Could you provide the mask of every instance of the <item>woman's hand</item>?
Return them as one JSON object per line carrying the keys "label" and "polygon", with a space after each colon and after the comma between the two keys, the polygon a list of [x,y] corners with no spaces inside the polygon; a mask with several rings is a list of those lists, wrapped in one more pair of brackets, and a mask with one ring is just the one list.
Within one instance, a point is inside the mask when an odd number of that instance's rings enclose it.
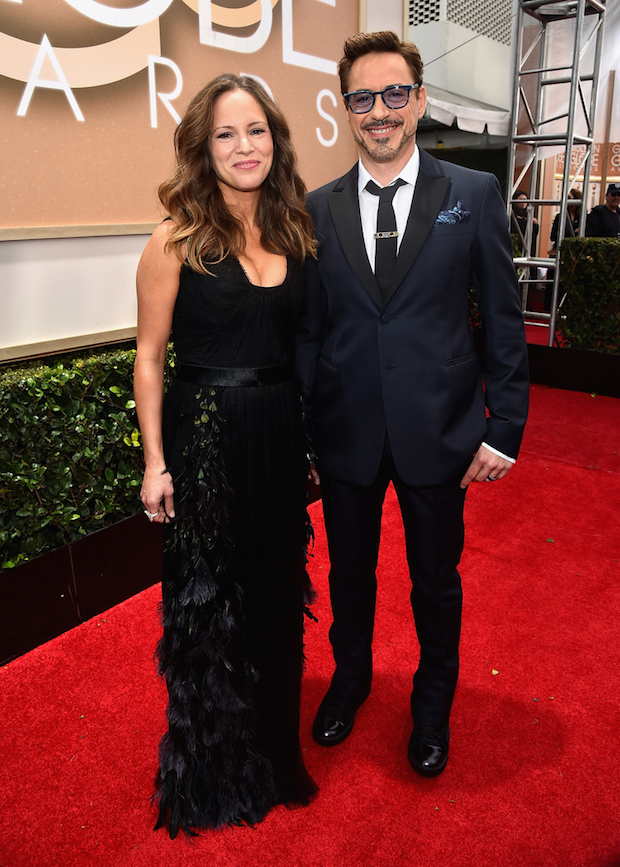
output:
{"label": "woman's hand", "polygon": [[140,496],[145,507],[145,512],[150,522],[163,523],[168,523],[170,519],[175,517],[173,496],[174,490],[171,474],[166,470],[151,470],[147,468],[144,475]]}
{"label": "woman's hand", "polygon": [[308,480],[313,482],[316,486],[320,486],[320,478],[314,462],[310,462],[308,473]]}

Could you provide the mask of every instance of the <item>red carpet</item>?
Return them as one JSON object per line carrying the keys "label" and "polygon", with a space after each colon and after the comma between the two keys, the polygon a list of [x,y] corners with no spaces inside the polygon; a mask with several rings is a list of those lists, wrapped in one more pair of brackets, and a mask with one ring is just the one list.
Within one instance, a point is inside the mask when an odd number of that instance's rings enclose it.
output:
{"label": "red carpet", "polygon": [[317,801],[304,810],[277,809],[256,829],[236,828],[202,836],[192,844],[151,831],[155,815],[149,803],[158,740],[164,726],[165,693],[151,660],[158,632],[156,586],[1,669],[0,867],[177,867],[247,867],[336,867],[354,865],[444,867],[620,867],[620,768],[619,707],[620,535],[617,516],[620,499],[620,400],[532,387],[532,414],[519,463],[504,483],[472,486],[467,501],[467,543],[462,568],[465,595],[461,675],[453,712],[451,758],[445,773],[434,781],[417,777],[408,766],[405,749],[410,732],[408,696],[415,655],[400,520],[391,496],[386,504],[380,565],[373,693],[358,715],[354,732],[345,744],[326,750],[315,745],[310,736],[312,717],[329,679],[327,560],[319,503],[312,507],[318,537],[311,568],[319,593],[319,624],[309,624],[307,635],[308,671],[304,681],[302,739],[308,766],[321,788]]}
{"label": "red carpet", "polygon": [[528,344],[532,344],[548,346],[549,329],[549,325],[535,324],[526,322],[526,338]]}

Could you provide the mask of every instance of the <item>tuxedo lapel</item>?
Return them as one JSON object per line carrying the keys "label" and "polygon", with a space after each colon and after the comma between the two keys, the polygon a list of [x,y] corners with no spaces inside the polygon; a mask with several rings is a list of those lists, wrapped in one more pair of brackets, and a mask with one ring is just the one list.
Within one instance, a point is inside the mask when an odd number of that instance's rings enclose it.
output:
{"label": "tuxedo lapel", "polygon": [[387,304],[409,272],[421,250],[432,228],[443,203],[452,178],[444,176],[441,167],[438,162],[420,150],[420,168],[406,229],[399,250],[391,289],[385,300]]}
{"label": "tuxedo lapel", "polygon": [[329,195],[328,202],[331,216],[339,240],[347,260],[352,269],[370,296],[381,309],[384,305],[379,287],[369,263],[363,239],[359,207],[358,186],[358,169],[357,164],[344,176],[343,176]]}

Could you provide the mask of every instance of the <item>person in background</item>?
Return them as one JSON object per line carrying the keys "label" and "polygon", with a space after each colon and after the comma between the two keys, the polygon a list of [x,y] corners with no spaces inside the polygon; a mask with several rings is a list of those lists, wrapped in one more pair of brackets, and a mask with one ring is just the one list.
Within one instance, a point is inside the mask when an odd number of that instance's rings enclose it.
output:
{"label": "person in background", "polygon": [[610,183],[607,187],[604,204],[596,206],[590,211],[587,217],[585,234],[589,237],[599,237],[620,238],[620,183]]}
{"label": "person in background", "polygon": [[[569,192],[567,202],[567,210],[564,237],[573,237],[578,235],[579,223],[582,201],[582,191],[577,188],[572,188]],[[556,256],[556,245],[558,233],[560,216],[558,212],[554,219],[550,235],[551,247],[548,252],[549,257]]]}
{"label": "person in background", "polygon": [[514,195],[514,200],[512,206],[512,210],[510,230],[512,234],[516,234],[520,240],[520,245],[523,256],[535,256],[537,248],[537,240],[539,229],[539,224],[537,219],[533,216],[532,225],[532,239],[529,248],[526,244],[526,236],[529,206],[527,202],[528,196],[526,192],[522,190],[518,190]]}
{"label": "person in background", "polygon": [[[357,710],[370,694],[377,563],[383,501],[390,480],[396,489],[405,528],[413,610],[421,651],[411,699],[413,726],[407,756],[414,770],[427,778],[439,775],[448,761],[450,711],[457,681],[462,595],[458,566],[464,542],[463,504],[469,482],[505,479],[517,456],[527,413],[529,391],[526,342],[505,206],[496,177],[437,160],[416,146],[416,129],[427,103],[418,48],[387,31],[355,35],[346,41],[338,70],[347,120],[359,152],[359,161],[342,177],[309,194],[308,203],[319,247],[317,260],[307,259],[307,305],[299,330],[297,365],[320,473],[331,566],[330,585],[333,619],[330,635],[336,668],[313,725],[314,740],[327,747],[341,743],[352,731]],[[475,286],[482,319],[482,362],[477,354],[469,319],[469,284]]]}
{"label": "person in background", "polygon": [[[303,260],[316,251],[286,119],[262,87],[251,77],[221,75],[209,83],[192,101],[175,134],[177,170],[159,189],[159,196],[169,216],[153,233],[138,266],[138,324],[135,395],[146,464],[141,496],[149,520],[165,524],[163,575],[163,636],[158,649],[160,667],[168,689],[168,730],[161,740],[156,799],[160,811],[156,827],[167,826],[171,836],[229,824],[258,823],[275,804],[306,805],[317,789],[304,767],[299,744],[299,725],[304,597],[307,586],[305,551],[309,529],[306,507],[306,441],[293,365],[296,330],[303,303]],[[174,378],[164,400],[164,364],[171,331],[176,355]]]}
{"label": "person in background", "polygon": [[[537,218],[532,217],[532,228],[531,245],[526,243],[529,205],[527,201],[528,195],[524,190],[518,190],[514,195],[510,225],[511,234],[516,235],[518,240],[519,254],[524,257],[531,256],[536,256],[539,225]],[[528,275],[527,288],[528,294],[537,287],[537,281],[538,272],[536,267],[530,267],[524,272]]]}
{"label": "person in background", "polygon": [[[564,237],[574,237],[578,235],[580,216],[582,204],[582,191],[577,188],[573,188],[568,192],[566,219]],[[559,226],[560,215],[558,212],[554,219],[550,235],[551,246],[547,254],[551,258],[555,257],[557,252],[557,241]],[[545,285],[545,311],[549,312],[551,309],[553,293],[553,283],[548,281]]]}

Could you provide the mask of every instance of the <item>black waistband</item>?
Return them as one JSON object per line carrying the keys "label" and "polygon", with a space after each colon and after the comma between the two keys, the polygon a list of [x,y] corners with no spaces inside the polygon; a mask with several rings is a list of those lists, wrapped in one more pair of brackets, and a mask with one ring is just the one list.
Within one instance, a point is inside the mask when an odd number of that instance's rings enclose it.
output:
{"label": "black waistband", "polygon": [[231,387],[268,385],[280,383],[292,379],[294,375],[293,363],[261,368],[236,368],[206,367],[184,363],[177,363],[175,367],[176,378],[184,382],[195,384]]}

